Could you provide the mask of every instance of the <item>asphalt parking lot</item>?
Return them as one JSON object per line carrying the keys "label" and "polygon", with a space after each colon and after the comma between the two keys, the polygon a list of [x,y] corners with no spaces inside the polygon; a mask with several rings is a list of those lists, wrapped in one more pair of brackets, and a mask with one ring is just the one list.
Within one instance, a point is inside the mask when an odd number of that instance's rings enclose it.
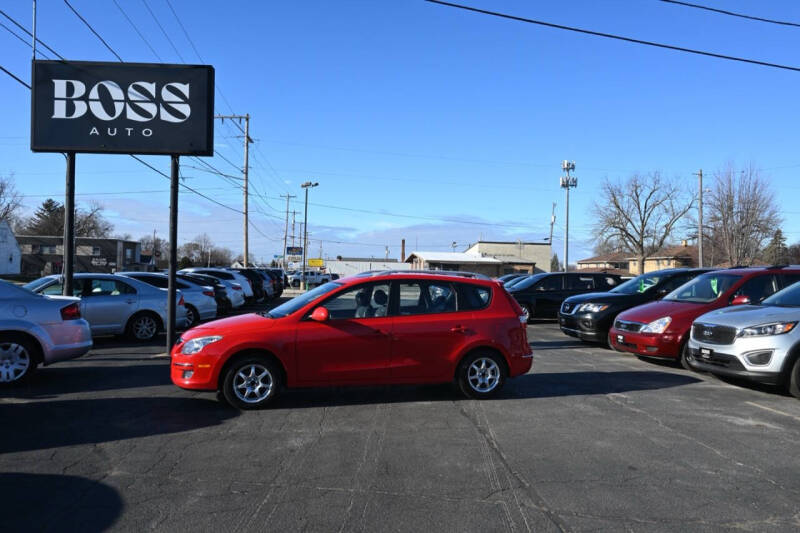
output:
{"label": "asphalt parking lot", "polygon": [[161,342],[145,347],[114,339],[100,339],[88,356],[44,369],[30,385],[0,391],[0,530],[329,531],[544,531],[703,530],[796,531],[800,526],[800,453],[800,402],[765,387],[744,387],[579,343],[562,335],[555,324],[547,322],[528,326],[535,357],[532,373],[511,381],[498,399],[480,402],[463,399],[448,386],[306,390],[284,393],[269,410],[240,413],[217,402],[214,394],[185,392],[171,385]]}

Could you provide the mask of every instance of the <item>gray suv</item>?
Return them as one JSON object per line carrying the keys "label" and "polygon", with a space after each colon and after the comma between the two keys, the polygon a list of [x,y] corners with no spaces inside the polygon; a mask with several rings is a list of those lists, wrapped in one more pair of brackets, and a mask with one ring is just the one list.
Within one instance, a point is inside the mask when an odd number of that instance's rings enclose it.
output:
{"label": "gray suv", "polygon": [[761,305],[751,305],[728,307],[702,315],[692,324],[688,362],[692,368],[718,375],[743,378],[764,383],[786,386],[793,396],[800,398],[800,304],[800,283],[796,283],[761,301]]}

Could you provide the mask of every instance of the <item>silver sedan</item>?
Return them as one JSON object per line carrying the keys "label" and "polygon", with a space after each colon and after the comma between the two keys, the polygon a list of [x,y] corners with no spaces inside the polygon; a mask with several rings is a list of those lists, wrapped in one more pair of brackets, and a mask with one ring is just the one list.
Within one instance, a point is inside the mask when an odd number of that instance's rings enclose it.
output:
{"label": "silver sedan", "polygon": [[[214,319],[217,315],[217,306],[213,287],[198,284],[185,279],[176,279],[176,286],[184,296],[187,318],[187,327],[193,327],[202,320]],[[157,272],[121,272],[120,275],[132,278],[149,284],[155,287],[167,289],[168,285],[168,275]]]}
{"label": "silver sedan", "polygon": [[21,381],[33,373],[39,364],[47,365],[63,360],[79,357],[88,352],[92,346],[91,332],[88,322],[80,316],[80,299],[71,297],[37,295],[6,282],[0,280],[0,386]]}
{"label": "silver sedan", "polygon": [[[74,275],[75,295],[81,297],[81,312],[89,323],[93,336],[125,334],[138,341],[150,341],[166,326],[167,302],[167,291],[134,279],[112,274],[79,273]],[[29,290],[43,294],[61,294],[62,280],[60,275],[45,276],[24,286]],[[177,292],[176,322],[177,328],[184,328],[186,324],[186,310],[182,294]]]}

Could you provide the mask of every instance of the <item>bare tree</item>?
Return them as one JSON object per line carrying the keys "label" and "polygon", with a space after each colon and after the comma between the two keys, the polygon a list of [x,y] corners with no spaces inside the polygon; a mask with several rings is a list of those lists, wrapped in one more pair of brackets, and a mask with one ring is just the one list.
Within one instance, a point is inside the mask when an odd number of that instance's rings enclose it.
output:
{"label": "bare tree", "polygon": [[635,174],[624,182],[612,182],[606,179],[602,186],[599,199],[595,204],[596,222],[594,226],[594,233],[597,241],[605,244],[618,243],[622,250],[632,254],[638,259],[638,268],[640,275],[644,270],[644,261],[667,243],[676,231],[678,226],[694,204],[693,198],[676,183],[663,179],[658,172],[644,174]]}
{"label": "bare tree", "polygon": [[716,238],[720,245],[722,258],[732,265],[750,265],[758,259],[766,241],[772,237],[782,221],[772,192],[766,180],[760,176],[759,170],[752,164],[742,169],[737,169],[730,165],[715,173],[715,181],[707,204],[708,222],[715,228]]}
{"label": "bare tree", "polygon": [[12,223],[17,221],[19,212],[22,206],[22,198],[16,190],[13,178],[13,175],[6,177],[0,175],[0,220],[6,220]]}

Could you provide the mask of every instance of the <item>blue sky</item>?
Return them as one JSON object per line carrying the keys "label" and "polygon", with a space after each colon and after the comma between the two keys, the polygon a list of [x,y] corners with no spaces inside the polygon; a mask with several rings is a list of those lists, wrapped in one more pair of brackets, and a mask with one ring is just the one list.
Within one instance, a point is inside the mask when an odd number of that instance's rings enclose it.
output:
{"label": "blue sky", "polygon": [[[694,188],[698,167],[708,176],[727,163],[755,163],[773,183],[790,243],[800,241],[797,173],[800,169],[797,141],[799,73],[655,49],[469,13],[416,0],[234,1],[170,0],[205,62],[215,66],[218,86],[231,106],[217,96],[216,112],[251,114],[251,180],[261,197],[251,199],[251,255],[258,260],[281,252],[286,193],[298,195],[291,207],[302,221],[301,183],[310,179],[321,183],[310,195],[311,251],[318,251],[321,238],[325,255],[383,256],[388,244],[391,258],[399,255],[401,237],[407,240],[407,250],[448,250],[454,240],[460,249],[478,239],[538,240],[548,235],[552,202],[557,203],[554,249],[561,257],[565,196],[558,186],[561,159],[576,160],[579,185],[571,194],[570,259],[591,255],[592,206],[604,178],[621,179],[635,172],[659,171]],[[716,52],[799,66],[800,28],[753,22],[651,0],[500,1],[470,0],[469,5],[552,22]],[[119,233],[166,235],[168,227],[168,181],[124,155],[78,155],[77,163],[78,202],[100,201]],[[12,173],[29,209],[49,195],[63,201],[64,159],[60,154],[32,154],[29,149],[29,91],[0,73],[3,120],[0,132],[0,175]],[[39,0],[38,36],[65,57],[77,60],[115,60],[60,0]],[[241,216],[190,194],[181,194],[180,242],[203,232],[238,253],[241,249]],[[112,1],[76,0],[71,2],[126,61],[159,62]],[[183,62],[140,0],[117,0],[163,62]],[[800,3],[789,1],[760,2],[703,0],[704,4],[765,17],[800,22]],[[241,191],[216,176],[184,167],[185,182],[233,208],[241,209]],[[244,153],[234,127],[217,123],[215,144],[222,156],[207,160],[219,170],[235,174]],[[200,63],[165,0],[146,0],[186,63]],[[0,63],[22,78],[29,77],[30,49],[0,27]],[[31,2],[6,2],[1,9],[30,28]],[[167,157],[146,157],[149,162],[169,172]]]}

